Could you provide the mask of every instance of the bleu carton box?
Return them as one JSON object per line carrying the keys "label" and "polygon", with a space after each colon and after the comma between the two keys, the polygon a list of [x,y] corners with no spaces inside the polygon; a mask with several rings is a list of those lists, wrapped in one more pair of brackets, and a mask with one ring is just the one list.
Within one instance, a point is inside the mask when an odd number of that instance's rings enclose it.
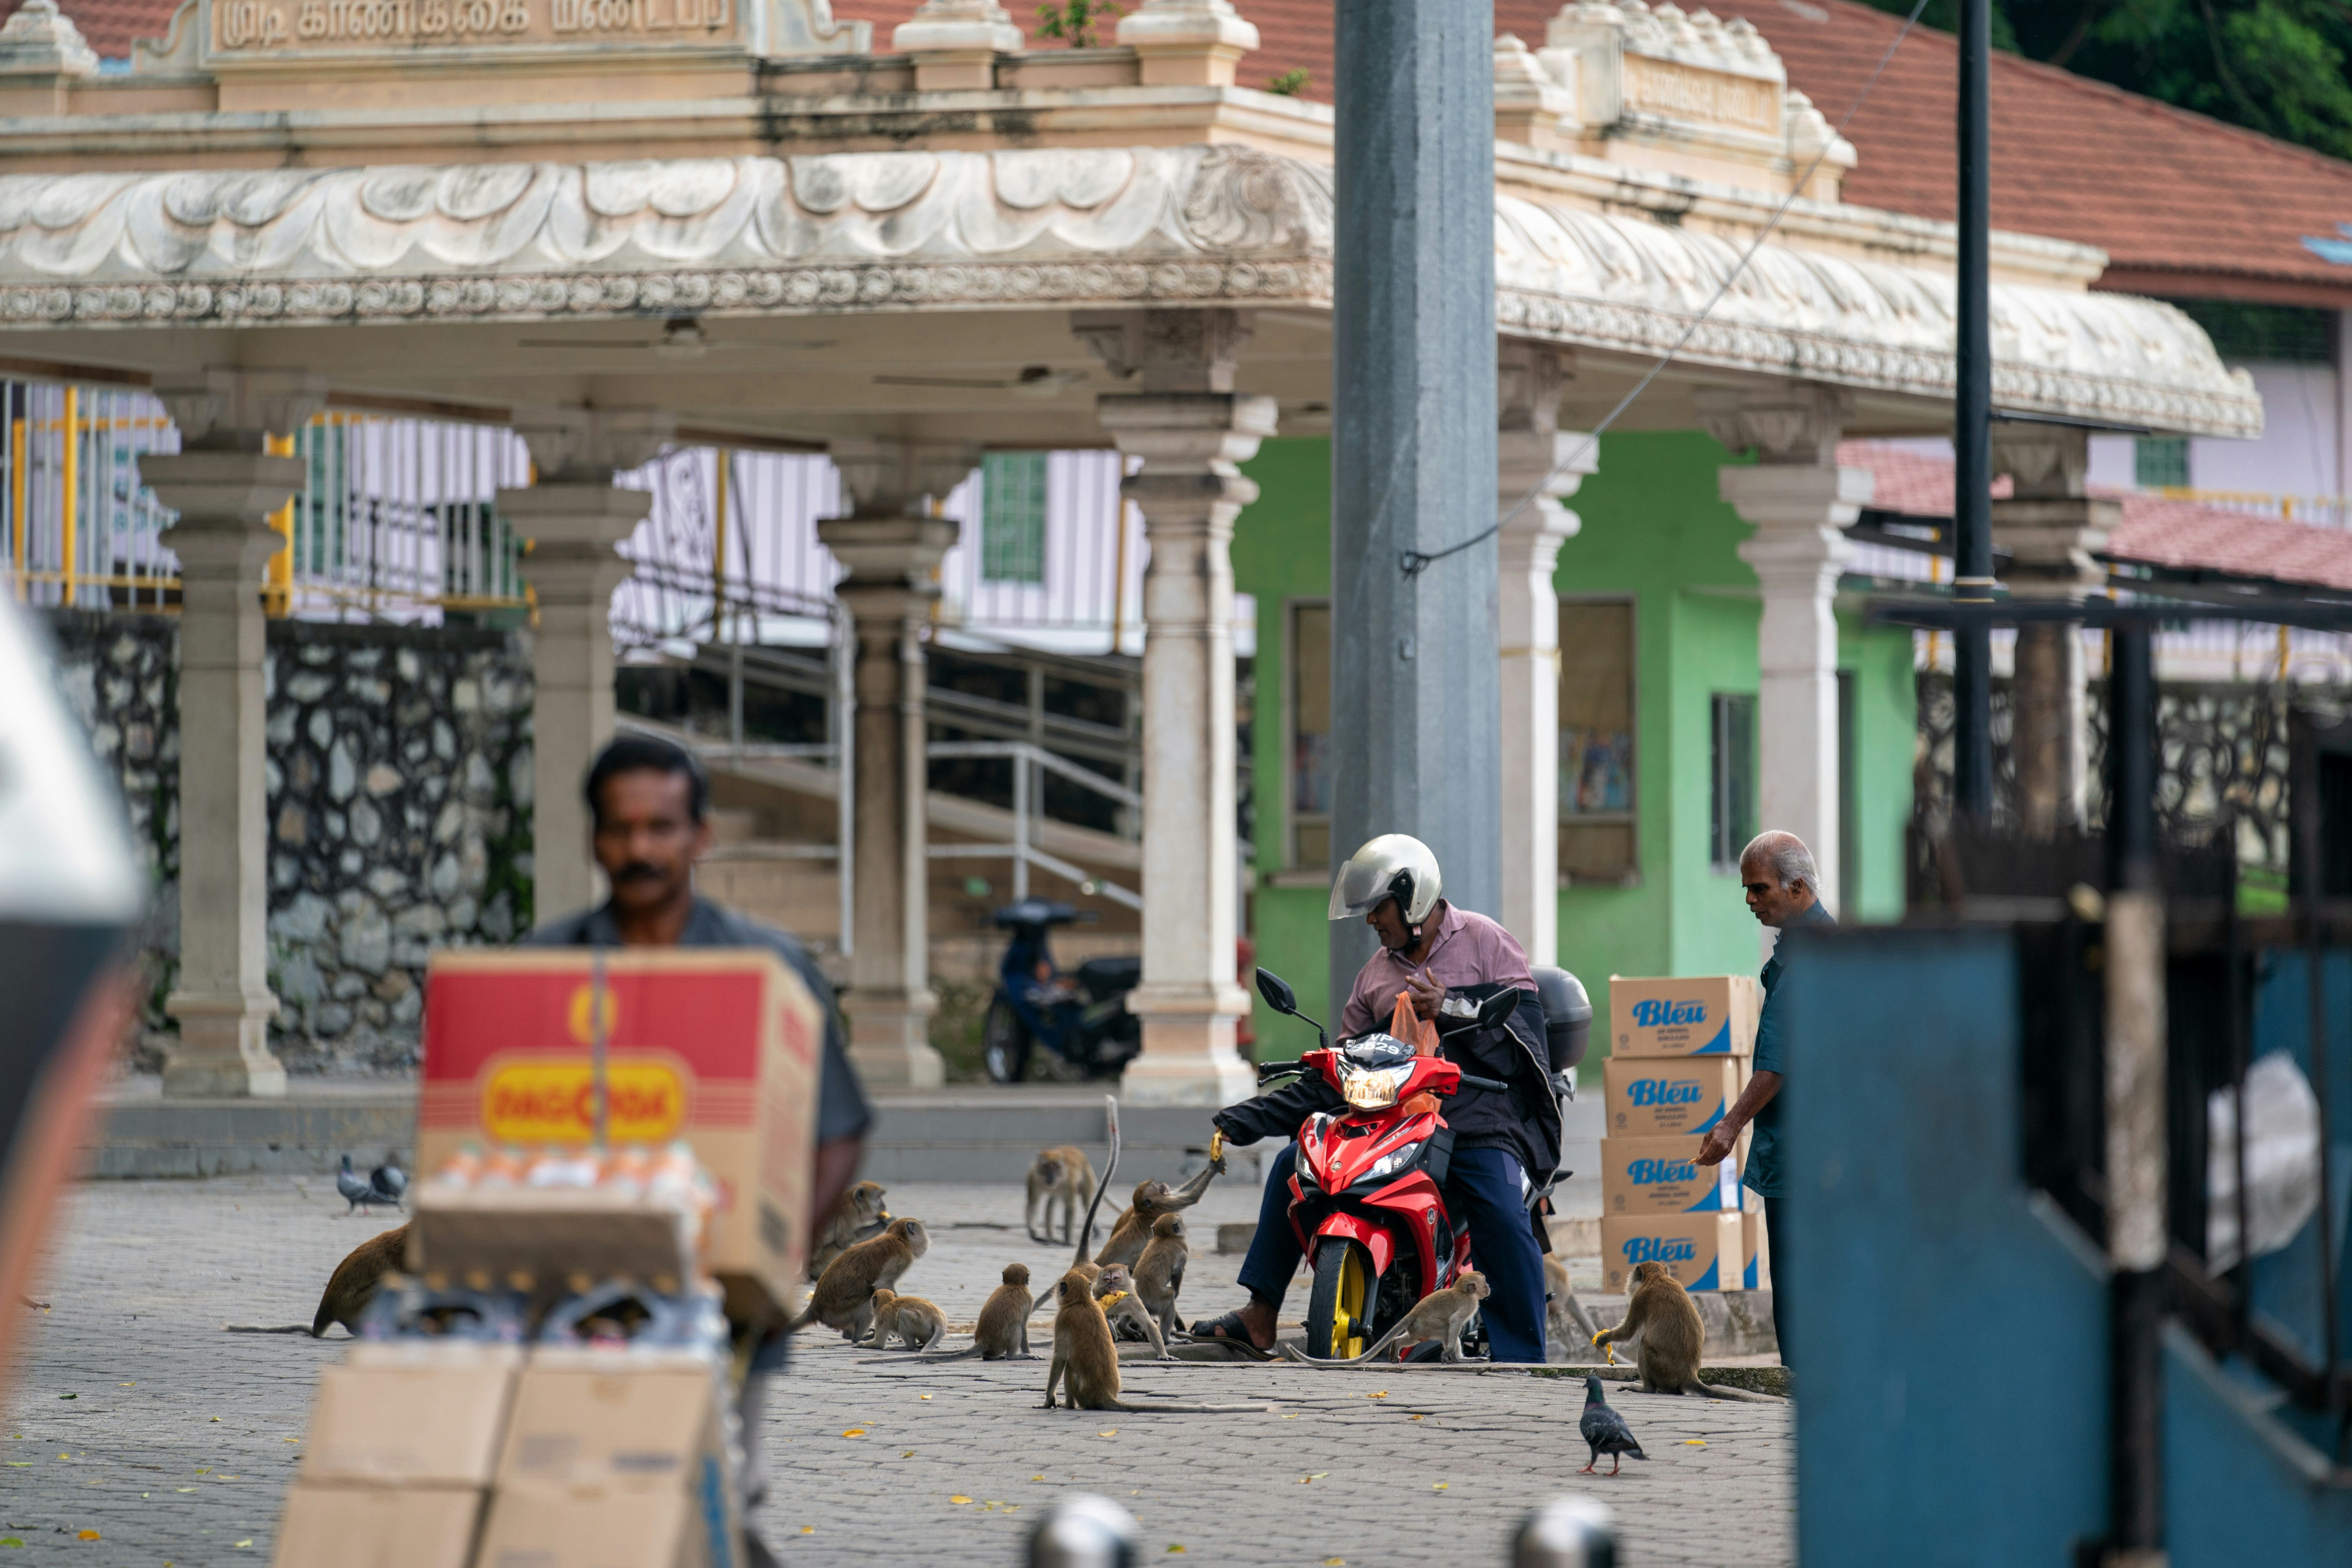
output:
{"label": "bleu carton box", "polygon": [[1673,1136],[1702,1133],[1715,1126],[1736,1101],[1744,1083],[1744,1058],[1725,1057],[1664,1058],[1612,1056],[1603,1065],[1605,1126],[1608,1136]]}
{"label": "bleu carton box", "polygon": [[1689,1290],[1717,1290],[1736,1288],[1742,1258],[1741,1215],[1735,1212],[1666,1215],[1606,1216],[1601,1221],[1603,1294],[1624,1295],[1632,1289],[1633,1268],[1643,1260],[1663,1262],[1670,1275]]}
{"label": "bleu carton box", "polygon": [[1745,1058],[1752,1054],[1762,991],[1756,978],[1743,974],[1675,978],[1610,977],[1611,1054],[1624,1057],[1717,1057]]}
{"label": "bleu carton box", "polygon": [[1703,1139],[1697,1135],[1661,1137],[1604,1137],[1601,1142],[1603,1216],[1724,1212],[1738,1215],[1742,1208],[1738,1152],[1713,1166],[1697,1164],[1696,1159]]}

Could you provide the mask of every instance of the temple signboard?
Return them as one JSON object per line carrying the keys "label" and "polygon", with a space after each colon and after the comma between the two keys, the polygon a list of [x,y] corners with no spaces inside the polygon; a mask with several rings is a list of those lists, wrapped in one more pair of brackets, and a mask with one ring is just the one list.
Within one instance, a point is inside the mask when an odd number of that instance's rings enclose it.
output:
{"label": "temple signboard", "polygon": [[328,61],[403,61],[445,56],[607,54],[615,44],[666,51],[847,52],[841,46],[865,37],[863,25],[832,22],[827,7],[803,0],[198,0],[202,63],[206,67]]}
{"label": "temple signboard", "polygon": [[1776,138],[1781,134],[1782,106],[1778,81],[1641,55],[1628,50],[1623,58],[1622,104],[1625,110],[1707,126],[1734,129]]}

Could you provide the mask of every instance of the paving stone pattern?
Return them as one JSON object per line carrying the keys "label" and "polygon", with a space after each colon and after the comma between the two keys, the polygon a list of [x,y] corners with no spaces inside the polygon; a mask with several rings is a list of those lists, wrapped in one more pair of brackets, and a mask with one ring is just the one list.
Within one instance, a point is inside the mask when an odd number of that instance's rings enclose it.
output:
{"label": "paving stone pattern", "polygon": [[[1269,1401],[1269,1413],[1217,1416],[1047,1412],[1040,1408],[1045,1363],[918,1365],[820,1336],[804,1343],[768,1410],[766,1535],[787,1564],[1017,1564],[1026,1527],[1055,1495],[1087,1489],[1117,1498],[1142,1524],[1146,1557],[1242,1564],[1503,1563],[1510,1528],[1528,1505],[1564,1490],[1591,1494],[1616,1509],[1627,1564],[1778,1565],[1794,1560],[1790,1410],[1611,1391],[1654,1458],[1614,1479],[1580,1477],[1581,1384],[1502,1372],[1134,1365],[1123,1369],[1130,1397]],[[316,1370],[341,1356],[342,1341],[223,1333],[221,1324],[306,1322],[335,1260],[398,1216],[348,1219],[325,1179],[231,1178],[201,1182],[89,1184],[72,1194],[27,1347],[0,1428],[0,1538],[24,1541],[26,1563],[207,1565],[265,1562],[298,1457]],[[898,1187],[890,1206],[931,1224],[935,1245],[904,1281],[966,1329],[1006,1262],[1024,1261],[1042,1280],[1069,1254],[1021,1234],[1018,1187]],[[1189,1317],[1234,1303],[1236,1258],[1196,1249],[1181,1305]],[[1196,1247],[1255,1205],[1245,1186],[1220,1184],[1196,1209]]]}
{"label": "paving stone pattern", "polygon": [[[271,622],[267,658],[269,982],[281,1005],[272,1043],[291,1071],[390,1069],[414,1064],[425,954],[432,945],[506,941],[530,925],[531,680],[526,637],[467,627],[414,627]],[[164,616],[52,615],[62,686],[121,789],[136,839],[157,881],[156,907],[142,942],[151,983],[141,1066],[159,1067],[172,1025],[162,1011],[178,954],[176,620]]]}

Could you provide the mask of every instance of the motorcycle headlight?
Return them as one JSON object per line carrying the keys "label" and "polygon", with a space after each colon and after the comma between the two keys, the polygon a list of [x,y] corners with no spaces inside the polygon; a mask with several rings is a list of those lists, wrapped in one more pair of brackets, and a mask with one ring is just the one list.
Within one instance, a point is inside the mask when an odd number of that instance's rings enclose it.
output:
{"label": "motorcycle headlight", "polygon": [[1396,1103],[1401,1087],[1410,1076],[1412,1068],[1408,1066],[1376,1068],[1342,1067],[1341,1088],[1344,1098],[1351,1107],[1367,1110],[1385,1109]]}
{"label": "motorcycle headlight", "polygon": [[1426,1140],[1408,1143],[1382,1156],[1370,1167],[1361,1180],[1369,1181],[1385,1178],[1408,1169],[1419,1158]]}

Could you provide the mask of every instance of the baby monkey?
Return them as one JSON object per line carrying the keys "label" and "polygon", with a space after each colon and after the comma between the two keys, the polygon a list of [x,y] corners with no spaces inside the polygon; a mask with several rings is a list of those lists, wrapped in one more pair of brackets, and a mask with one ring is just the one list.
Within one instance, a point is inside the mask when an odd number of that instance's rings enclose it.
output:
{"label": "baby monkey", "polygon": [[1157,1360],[1172,1360],[1160,1329],[1125,1266],[1081,1264],[1074,1271],[1085,1271],[1094,1278],[1092,1292],[1112,1327],[1115,1340],[1138,1341],[1150,1344]]}
{"label": "baby monkey", "polygon": [[946,1317],[935,1304],[922,1298],[899,1295],[886,1288],[876,1290],[869,1301],[873,1322],[871,1347],[887,1350],[893,1337],[902,1338],[908,1350],[932,1351],[947,1334]]}
{"label": "baby monkey", "polygon": [[1352,1364],[1374,1360],[1400,1339],[1416,1342],[1433,1339],[1444,1342],[1443,1361],[1453,1364],[1463,1362],[1460,1341],[1469,1320],[1491,1291],[1483,1275],[1475,1270],[1465,1270],[1452,1285],[1424,1296],[1402,1320],[1359,1356],[1350,1358],[1318,1358],[1286,1345],[1296,1359],[1324,1364]]}
{"label": "baby monkey", "polygon": [[1267,1405],[1200,1405],[1154,1401],[1139,1405],[1123,1403],[1116,1347],[1108,1321],[1092,1292],[1095,1281],[1075,1267],[1056,1285],[1057,1307],[1045,1408],[1056,1408],[1056,1386],[1066,1385],[1069,1408],[1133,1413],[1227,1413],[1267,1410]]}

